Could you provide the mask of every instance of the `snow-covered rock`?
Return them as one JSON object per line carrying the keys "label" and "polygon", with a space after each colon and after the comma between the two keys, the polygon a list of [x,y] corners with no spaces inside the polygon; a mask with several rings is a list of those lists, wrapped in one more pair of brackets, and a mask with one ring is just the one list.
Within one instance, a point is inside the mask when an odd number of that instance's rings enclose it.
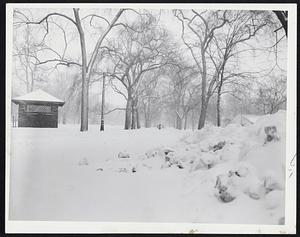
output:
{"label": "snow-covered rock", "polygon": [[125,152],[119,152],[118,154],[118,158],[130,158],[130,157],[129,153]]}
{"label": "snow-covered rock", "polygon": [[282,205],[283,205],[282,199],[283,201],[285,197],[285,195],[284,191],[279,190],[275,190],[270,192],[265,196],[265,207],[268,209],[274,209]]}
{"label": "snow-covered rock", "polygon": [[84,165],[88,165],[89,164],[87,158],[83,158],[79,160],[78,165],[80,166]]}

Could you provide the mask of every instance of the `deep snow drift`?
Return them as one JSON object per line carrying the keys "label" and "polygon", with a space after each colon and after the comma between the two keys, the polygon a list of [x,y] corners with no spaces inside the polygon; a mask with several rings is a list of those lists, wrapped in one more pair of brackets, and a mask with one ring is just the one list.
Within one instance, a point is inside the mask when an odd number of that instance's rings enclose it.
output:
{"label": "deep snow drift", "polygon": [[[284,224],[285,168],[285,111],[279,111],[277,114],[264,116],[253,125],[245,127],[235,124],[231,124],[224,128],[208,126],[199,131],[181,131],[170,128],[160,130],[156,128],[125,131],[121,127],[107,126],[105,132],[98,132],[99,126],[91,126],[88,132],[80,134],[78,126],[61,126],[57,129],[12,128],[12,146],[10,192],[10,220],[116,221],[226,223],[245,224]],[[278,141],[266,141],[265,126],[277,126]]]}

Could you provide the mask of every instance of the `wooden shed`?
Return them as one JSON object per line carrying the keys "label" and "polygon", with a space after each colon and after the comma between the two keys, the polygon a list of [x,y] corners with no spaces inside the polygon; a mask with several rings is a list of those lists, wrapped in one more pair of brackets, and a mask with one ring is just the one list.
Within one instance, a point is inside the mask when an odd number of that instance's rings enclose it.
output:
{"label": "wooden shed", "polygon": [[58,106],[63,106],[65,102],[51,95],[40,89],[35,91],[34,91],[19,97],[13,98],[12,102],[19,105],[18,112],[18,127],[30,127],[51,128],[58,128]]}

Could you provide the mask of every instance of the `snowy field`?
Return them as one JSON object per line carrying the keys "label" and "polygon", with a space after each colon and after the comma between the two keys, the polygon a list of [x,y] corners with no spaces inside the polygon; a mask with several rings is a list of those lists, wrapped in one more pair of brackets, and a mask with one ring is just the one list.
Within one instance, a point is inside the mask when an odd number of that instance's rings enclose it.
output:
{"label": "snowy field", "polygon": [[[247,224],[284,224],[285,144],[285,111],[280,111],[274,115],[265,115],[253,125],[245,127],[235,124],[231,124],[224,128],[208,126],[199,131],[182,131],[169,128],[159,130],[155,128],[124,131],[122,127],[106,126],[105,132],[98,132],[99,126],[90,126],[88,132],[83,133],[79,132],[79,126],[62,125],[57,129],[29,128],[12,128],[12,140],[10,192],[10,220],[97,221],[172,222],[222,223]],[[279,139],[265,143],[264,126],[276,126]]]}

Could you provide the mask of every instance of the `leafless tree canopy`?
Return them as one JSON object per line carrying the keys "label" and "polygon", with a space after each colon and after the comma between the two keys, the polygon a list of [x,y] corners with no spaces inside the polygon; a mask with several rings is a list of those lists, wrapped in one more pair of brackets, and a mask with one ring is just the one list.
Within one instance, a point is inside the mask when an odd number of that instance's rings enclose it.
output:
{"label": "leafless tree canopy", "polygon": [[[179,129],[195,128],[202,129],[207,121],[222,127],[223,119],[231,118],[240,113],[248,113],[259,114],[272,113],[285,108],[286,98],[286,63],[287,11],[256,11],[181,9],[166,10],[126,9],[69,9],[14,9],[13,67],[13,96],[43,88],[67,101],[61,113],[61,123],[80,123],[80,131],[88,131],[88,124],[113,121],[122,122],[125,129],[136,129],[153,126],[158,123],[164,123]],[[114,103],[110,98],[119,98]]]}

